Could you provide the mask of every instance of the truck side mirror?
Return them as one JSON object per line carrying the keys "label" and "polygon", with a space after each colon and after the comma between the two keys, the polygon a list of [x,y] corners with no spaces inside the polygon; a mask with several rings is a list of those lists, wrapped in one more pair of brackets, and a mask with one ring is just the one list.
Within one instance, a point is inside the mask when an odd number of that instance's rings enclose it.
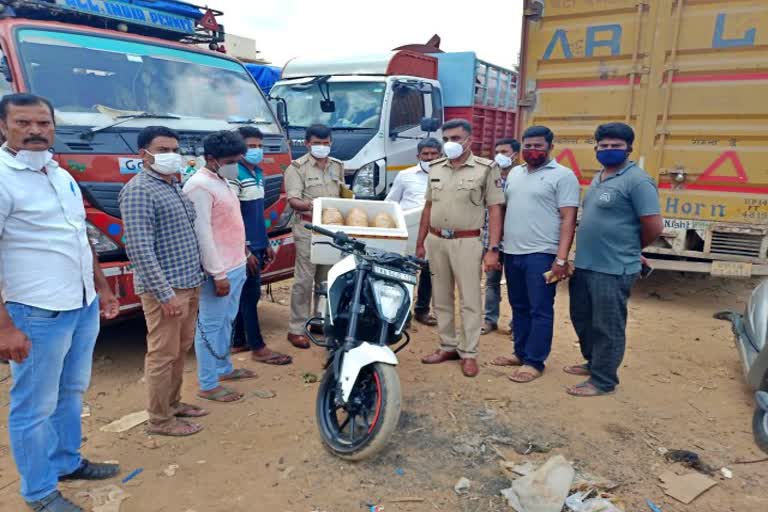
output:
{"label": "truck side mirror", "polygon": [[288,121],[287,110],[284,101],[278,101],[276,105],[276,109],[277,113],[278,121],[282,126],[287,127],[288,125]]}
{"label": "truck side mirror", "polygon": [[320,104],[321,110],[324,113],[332,113],[336,111],[335,102],[331,100],[321,100]]}
{"label": "truck side mirror", "polygon": [[429,117],[426,117],[421,119],[420,126],[421,130],[428,133],[434,132],[438,131],[440,127],[440,123],[438,119],[433,118]]}

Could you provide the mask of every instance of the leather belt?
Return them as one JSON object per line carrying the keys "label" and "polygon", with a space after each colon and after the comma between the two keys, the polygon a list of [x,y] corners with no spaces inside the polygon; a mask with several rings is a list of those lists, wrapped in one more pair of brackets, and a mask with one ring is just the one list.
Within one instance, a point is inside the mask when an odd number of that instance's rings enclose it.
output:
{"label": "leather belt", "polygon": [[434,235],[444,239],[449,239],[468,238],[479,237],[481,233],[481,229],[469,230],[462,230],[440,229],[430,226],[429,232]]}

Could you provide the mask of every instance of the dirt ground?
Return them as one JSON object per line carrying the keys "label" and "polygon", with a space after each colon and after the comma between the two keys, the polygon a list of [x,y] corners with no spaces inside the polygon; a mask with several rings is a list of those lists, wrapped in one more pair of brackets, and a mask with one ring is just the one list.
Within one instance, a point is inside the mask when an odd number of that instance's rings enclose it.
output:
{"label": "dirt ground", "polygon": [[[646,511],[645,498],[650,498],[666,512],[744,512],[768,510],[768,463],[736,464],[765,457],[753,443],[750,424],[754,401],[744,381],[729,325],[711,318],[714,312],[726,309],[740,310],[753,283],[658,272],[636,287],[630,307],[629,348],[621,374],[623,382],[615,396],[579,400],[565,395],[564,386],[578,381],[560,371],[564,365],[581,361],[568,315],[568,294],[563,287],[557,298],[555,346],[544,378],[523,386],[506,380],[509,372],[487,365],[493,357],[510,352],[509,338],[498,332],[482,338],[480,376],[473,381],[462,377],[457,363],[428,368],[419,363],[420,356],[436,348],[435,330],[420,326],[411,345],[400,354],[400,373],[404,398],[401,425],[386,451],[374,460],[351,465],[329,455],[322,447],[313,420],[316,384],[304,384],[302,373],[321,374],[322,354],[320,348],[299,352],[288,348],[284,336],[287,319],[287,284],[275,285],[275,302],[264,301],[261,317],[268,344],[294,354],[296,363],[289,367],[266,367],[236,355],[236,364],[257,370],[260,379],[236,385],[248,398],[232,405],[206,403],[213,413],[202,421],[207,430],[187,439],[148,438],[140,426],[124,434],[101,433],[98,427],[144,407],[145,392],[142,380],[144,332],[141,318],[104,329],[96,350],[93,383],[85,398],[92,414],[84,419],[84,454],[93,460],[119,460],[124,476],[141,467],[144,472],[121,487],[131,495],[121,508],[121,512],[222,512],[226,511],[339,512],[370,511],[370,505],[381,505],[386,512],[431,510],[472,512],[509,510],[498,493],[510,483],[499,464],[500,455],[511,461],[542,463],[553,454],[563,454],[579,469],[620,483],[615,492],[629,512]],[[664,496],[656,477],[671,467],[658,452],[659,448],[694,450],[714,468],[729,467],[734,474],[687,506]],[[18,478],[9,452],[6,424],[10,378],[0,384],[0,511],[25,510],[18,493]],[[193,402],[195,386],[194,359],[190,354],[184,397]],[[452,488],[461,476],[473,481],[468,496],[458,496]],[[68,497],[97,486],[88,484],[63,486]],[[552,449],[550,453],[517,454],[532,444]],[[162,472],[172,463],[180,466],[173,477]],[[258,398],[256,391],[273,391],[275,398]],[[9,372],[5,365],[0,366],[0,380]],[[424,501],[403,503],[401,498],[417,498]]]}

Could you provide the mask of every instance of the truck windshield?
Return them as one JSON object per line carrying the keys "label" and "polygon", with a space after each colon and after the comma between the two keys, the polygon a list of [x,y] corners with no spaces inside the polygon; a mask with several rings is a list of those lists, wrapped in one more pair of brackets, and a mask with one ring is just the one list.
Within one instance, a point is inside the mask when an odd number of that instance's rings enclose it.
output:
{"label": "truck windshield", "polygon": [[[50,99],[55,106],[57,124],[96,127],[112,124],[119,117],[140,113],[167,114],[180,118],[163,120],[164,125],[180,130],[212,131],[232,128],[228,121],[249,120],[268,133],[281,133],[268,105],[244,67],[235,61],[211,55],[140,42],[61,31],[30,29],[22,29],[17,32],[19,52],[30,91]],[[157,124],[157,120],[137,118],[120,126],[137,127]]]}
{"label": "truck windshield", "polygon": [[271,96],[283,98],[286,102],[289,122],[292,127],[307,127],[316,123],[323,123],[332,128],[355,129],[377,129],[379,125],[385,86],[385,82],[341,82],[329,81],[330,100],[335,101],[335,112],[327,113],[321,110],[320,103],[323,98],[317,84],[278,84],[271,91]]}

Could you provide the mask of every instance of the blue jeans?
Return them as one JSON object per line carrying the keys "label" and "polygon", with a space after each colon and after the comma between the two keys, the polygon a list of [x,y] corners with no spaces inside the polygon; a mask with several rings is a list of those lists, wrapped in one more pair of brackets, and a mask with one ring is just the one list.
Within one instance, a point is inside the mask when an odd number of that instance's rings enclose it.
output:
{"label": "blue jeans", "polygon": [[266,346],[260,329],[260,325],[258,313],[258,306],[261,296],[261,281],[260,272],[253,275],[248,274],[242,290],[238,313],[236,319],[234,330],[234,346],[243,347],[247,345],[250,350],[255,351],[261,350]]}
{"label": "blue jeans", "polygon": [[231,271],[227,275],[230,285],[230,291],[228,295],[223,297],[216,297],[214,280],[210,277],[206,280],[201,289],[197,330],[195,336],[195,350],[197,358],[199,385],[201,391],[209,391],[219,386],[219,376],[231,374],[233,370],[230,355],[230,349],[234,322],[238,312],[241,294],[246,278],[246,267],[242,266]]}
{"label": "blue jeans", "polygon": [[11,448],[20,476],[21,494],[26,501],[37,501],[57,490],[58,477],[74,472],[80,465],[82,398],[90,383],[93,352],[99,329],[99,304],[97,298],[91,305],[69,311],[55,312],[15,303],[6,303],[6,308],[15,326],[27,336],[32,346],[28,357],[21,363],[10,362],[13,381],[10,393],[10,409],[8,425]]}
{"label": "blue jeans", "polygon": [[513,310],[513,330],[515,355],[525,364],[542,371],[551,350],[553,335],[554,307],[556,284],[546,284],[543,274],[550,270],[555,259],[555,255],[539,253],[524,255],[514,255],[506,254],[504,261],[509,300]]}

